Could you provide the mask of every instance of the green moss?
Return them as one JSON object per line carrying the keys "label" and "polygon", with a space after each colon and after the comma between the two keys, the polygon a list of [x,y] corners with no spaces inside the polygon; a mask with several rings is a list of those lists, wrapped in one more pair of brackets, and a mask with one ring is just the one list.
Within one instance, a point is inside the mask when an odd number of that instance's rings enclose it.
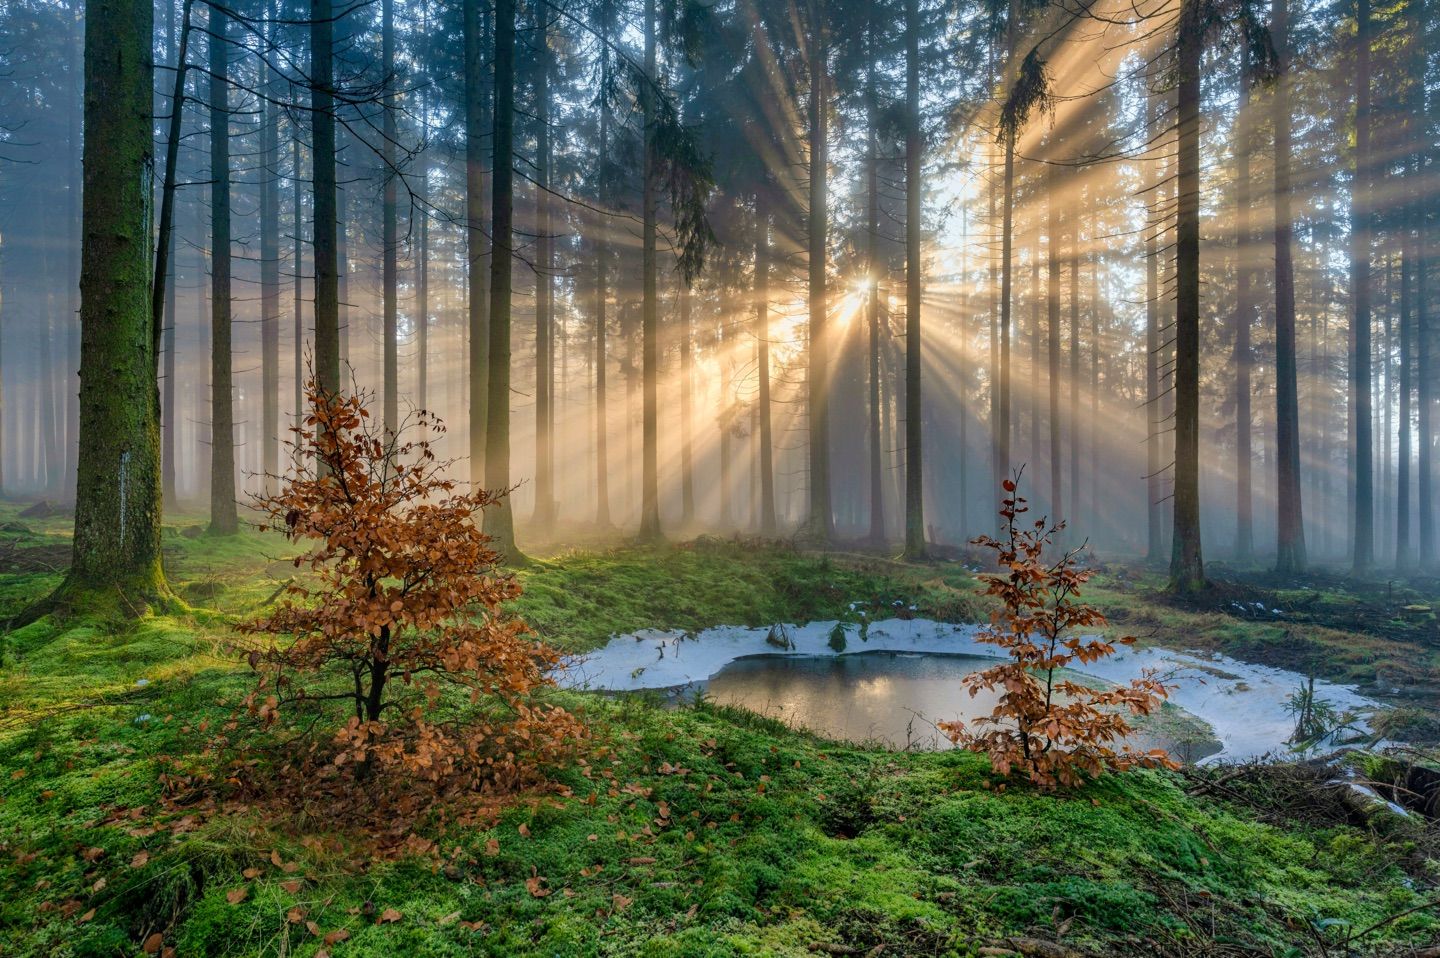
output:
{"label": "green moss", "polygon": [[[641,695],[611,699],[564,693],[614,757],[558,776],[574,796],[516,803],[494,827],[422,831],[439,842],[443,859],[364,862],[347,836],[324,833],[323,811],[280,825],[234,810],[178,837],[111,820],[116,809],[156,808],[166,761],[195,755],[199,721],[216,722],[250,681],[233,647],[235,620],[254,613],[290,574],[284,542],[249,533],[232,539],[167,535],[166,570],[179,592],[217,607],[121,623],[102,617],[38,622],[9,634],[0,673],[0,953],[22,957],[134,954],[146,935],[160,930],[181,955],[314,955],[323,943],[305,927],[350,934],[331,954],[351,956],[803,956],[818,942],[867,949],[884,943],[886,956],[966,955],[1006,934],[1058,935],[1095,953],[1152,954],[1178,942],[1194,954],[1217,942],[1263,954],[1285,954],[1313,942],[1312,928],[1334,937],[1419,904],[1425,893],[1414,847],[1346,827],[1267,824],[1249,808],[1186,796],[1182,779],[1157,772],[1108,777],[1071,796],[1043,796],[1022,787],[997,792],[985,760],[965,753],[903,754],[830,743],[746,712],[706,705],[668,710]],[[911,566],[865,557],[819,558],[785,550],[704,542],[693,547],[568,554],[538,561],[522,573],[527,592],[518,607],[549,640],[572,650],[593,647],[612,634],[649,626],[697,630],[715,624],[854,618],[850,605],[963,617],[978,615],[969,574],[959,564]],[[1104,582],[1097,594],[1133,619],[1151,615],[1175,628],[1202,623],[1218,644],[1266,635],[1231,621],[1156,605]],[[1378,955],[1440,934],[1440,918],[1423,910],[1383,927],[1363,943]],[[43,573],[15,574],[9,588],[39,587]],[[272,849],[299,868],[288,874],[270,863]],[[402,913],[398,923],[375,923],[387,907]],[[247,897],[233,905],[226,893],[244,885]]]}

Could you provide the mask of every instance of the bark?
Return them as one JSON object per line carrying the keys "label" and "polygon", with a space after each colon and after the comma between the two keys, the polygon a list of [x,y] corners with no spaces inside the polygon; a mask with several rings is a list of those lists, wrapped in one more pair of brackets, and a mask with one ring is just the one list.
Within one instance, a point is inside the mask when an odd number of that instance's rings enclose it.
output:
{"label": "bark", "polygon": [[[281,439],[279,366],[280,288],[280,250],[278,110],[268,97],[279,95],[268,67],[261,63],[261,87],[269,95],[262,103],[260,191],[261,325],[261,439],[262,443],[261,468],[266,495],[274,492],[279,472],[279,456]],[[265,17],[273,24],[276,17],[274,0],[267,0]]]}
{"label": "bark", "polygon": [[770,343],[768,271],[769,217],[762,216],[757,219],[754,266],[755,272],[755,336],[757,345],[758,413],[758,431],[760,483],[760,513],[758,525],[762,535],[772,536],[777,530],[775,498],[770,383]]}
{"label": "bark", "polygon": [[[510,468],[505,468],[505,487],[490,486],[490,469],[484,460],[491,445],[486,432],[491,419],[490,396],[494,394],[488,385],[491,366],[490,312],[494,310],[495,240],[491,235],[490,249],[485,248],[485,60],[482,48],[481,0],[464,0],[465,52],[465,235],[469,346],[469,476],[472,485],[486,484],[494,492],[510,486]],[[510,321],[510,260],[505,261],[505,321]],[[510,444],[510,388],[503,391],[505,406],[505,448]],[[495,73],[495,131],[500,123],[500,72]],[[495,160],[492,170],[492,189],[496,189],[500,171],[500,147],[493,143]],[[505,244],[508,250],[512,197],[505,197]],[[511,0],[510,54],[511,71],[514,71],[514,4]],[[507,120],[507,131],[514,122],[514,76],[511,72],[510,116]],[[510,330],[505,330],[505,366],[510,366]],[[485,276],[484,264],[487,253],[491,256],[489,285]],[[510,169],[510,155],[504,153],[504,166]],[[500,36],[497,19],[497,69]],[[498,215],[498,199],[491,214]]]}
{"label": "bark", "polygon": [[166,163],[163,175],[161,211],[158,224],[154,278],[152,285],[152,320],[155,332],[161,337],[164,369],[162,383],[162,483],[164,503],[171,508],[176,504],[176,339],[175,332],[176,288],[174,272],[176,245],[173,223],[178,171],[178,154],[182,128],[185,83],[188,70],[188,51],[190,31],[191,0],[183,0],[178,39],[174,3],[167,4],[167,37],[174,68],[175,81],[170,98],[166,145]]}
{"label": "bark", "polygon": [[1198,591],[1205,585],[1201,540],[1199,491],[1200,211],[1200,95],[1203,34],[1201,0],[1182,0],[1177,41],[1178,100],[1177,108],[1176,322],[1175,401],[1175,470],[1173,535],[1170,581],[1171,589],[1183,593]]}
{"label": "bark", "polygon": [[390,433],[396,432],[399,425],[398,396],[398,250],[396,112],[394,85],[395,61],[394,0],[382,0],[382,64],[384,87],[382,93],[382,158],[383,162],[382,215],[382,298],[382,343],[383,353],[382,366],[383,428]]}
{"label": "bark", "polygon": [[[611,525],[609,484],[607,374],[607,309],[609,292],[607,268],[609,263],[608,222],[602,219],[597,222],[595,317],[595,389],[596,509],[596,525],[603,529]],[[600,173],[600,199],[602,207],[609,199],[608,184],[610,111],[608,100],[602,100],[600,111],[599,145],[597,162]],[[602,89],[608,88],[610,80],[609,19],[605,17],[601,22]]]}
{"label": "bark", "polygon": [[644,18],[644,79],[640,97],[643,123],[642,220],[642,453],[641,502],[639,538],[642,542],[658,541],[661,537],[658,485],[658,326],[656,278],[655,88],[658,81],[656,70],[656,17],[655,0],[646,0]]}
{"label": "bark", "polygon": [[[1145,359],[1146,475],[1147,536],[1146,559],[1150,564],[1159,565],[1164,554],[1161,477],[1163,467],[1161,451],[1160,337],[1159,236],[1162,226],[1157,210],[1159,203],[1158,194],[1160,177],[1157,173],[1151,184],[1152,189],[1147,201],[1147,219],[1144,242],[1146,279],[1146,355]],[[1147,105],[1147,132],[1156,118],[1158,96],[1152,91],[1157,79],[1153,73],[1147,78],[1153,87]],[[1072,291],[1072,339],[1073,335],[1073,312],[1077,304]],[[1150,163],[1157,171],[1161,161],[1157,158]],[[1072,447],[1075,422],[1072,417]]]}
{"label": "bark", "polygon": [[[869,343],[868,357],[869,471],[869,542],[879,548],[886,543],[885,502],[883,483],[883,452],[881,432],[881,345],[879,283],[879,206],[877,126],[879,122],[876,83],[876,68],[873,55],[867,74],[867,108],[868,114],[866,156],[866,249],[867,283],[865,309]],[[868,27],[873,38],[875,26],[873,13]]]}
{"label": "bark", "polygon": [[332,0],[311,0],[310,42],[311,46],[310,89],[312,125],[313,242],[314,298],[314,373],[318,387],[328,395],[340,391],[340,351],[338,221],[336,171],[336,138],[333,95],[333,41]]}
{"label": "bark", "polygon": [[[1252,76],[1249,48],[1242,43],[1239,77],[1239,103],[1236,121],[1236,301],[1233,319],[1233,351],[1236,442],[1235,449],[1235,484],[1236,520],[1235,560],[1244,565],[1253,559],[1252,402],[1252,371],[1254,359],[1251,342],[1255,306],[1251,294],[1252,270],[1250,265],[1251,247],[1254,237],[1251,220],[1250,157],[1253,141],[1250,99]],[[1279,175],[1277,170],[1276,200],[1279,200]],[[1279,272],[1279,252],[1277,231],[1277,279]],[[1276,154],[1278,158],[1280,137],[1277,129]]]}
{"label": "bark", "polygon": [[1355,134],[1351,210],[1350,276],[1353,307],[1350,340],[1349,378],[1352,440],[1351,458],[1352,518],[1352,563],[1355,574],[1368,574],[1374,564],[1374,519],[1371,344],[1370,183],[1370,142],[1371,128],[1370,57],[1371,29],[1369,0],[1356,0],[1355,105]]}
{"label": "bark", "polygon": [[83,187],[80,292],[81,347],[76,512],[71,569],[54,600],[69,606],[101,602],[132,616],[168,594],[161,566],[161,480],[159,402],[151,302],[149,198],[152,163],[153,5],[147,0],[89,0],[85,15]]}
{"label": "bark", "polygon": [[239,531],[236,502],[233,388],[231,248],[231,221],[228,64],[230,44],[230,18],[218,8],[210,8],[209,67],[211,263],[211,431],[210,534],[229,535]]}
{"label": "bark", "polygon": [[922,360],[921,162],[919,82],[919,17],[918,0],[906,0],[906,120],[905,143],[906,180],[906,430],[906,556],[912,560],[925,558],[927,552],[923,502],[923,453]]}
{"label": "bark", "polygon": [[681,471],[682,527],[687,527],[693,523],[695,515],[694,474],[693,469],[693,367],[692,322],[692,301],[690,285],[682,280],[679,289],[679,323],[678,338],[681,380],[680,385]]}
{"label": "bark", "polygon": [[1274,211],[1276,332],[1277,436],[1277,571],[1283,573],[1303,572],[1307,562],[1302,503],[1296,332],[1296,315],[1290,187],[1291,122],[1289,98],[1288,0],[1272,0],[1272,37],[1275,45],[1279,75],[1274,88],[1273,110],[1274,142]]}
{"label": "bark", "polygon": [[552,161],[550,121],[550,52],[546,19],[549,9],[541,3],[534,6],[536,130],[536,284],[535,493],[534,522],[539,529],[547,529],[553,524],[556,513],[554,463],[554,376],[555,360],[554,285],[554,244],[552,235],[550,190]]}
{"label": "bark", "polygon": [[[508,491],[511,487],[510,462],[511,292],[513,262],[513,188],[515,0],[495,0],[494,79],[491,246],[488,369],[484,461],[485,486],[493,491]],[[519,557],[515,549],[512,511],[508,496],[484,514],[484,531],[494,540],[493,547],[513,561]]]}
{"label": "bark", "polygon": [[[996,420],[993,427],[995,482],[997,488],[1011,471],[1011,362],[1013,275],[1013,233],[1016,141],[1013,127],[1008,127],[1004,136],[1004,161],[1002,195],[1000,316],[999,325],[998,398],[996,404]],[[1006,31],[1006,86],[1017,73],[1019,0],[1010,0]]]}
{"label": "bark", "polygon": [[808,463],[809,479],[809,514],[805,529],[809,538],[819,543],[826,543],[834,536],[830,486],[826,262],[828,229],[827,188],[828,164],[828,54],[824,15],[825,0],[808,0],[811,15],[808,60],[810,87],[808,130],[809,147],[808,272],[808,369],[806,378],[809,427]]}
{"label": "bark", "polygon": [[1063,521],[1063,455],[1061,431],[1060,310],[1061,285],[1060,240],[1062,233],[1057,199],[1055,166],[1050,164],[1047,168],[1047,367],[1049,414],[1049,457],[1051,516],[1052,521]]}

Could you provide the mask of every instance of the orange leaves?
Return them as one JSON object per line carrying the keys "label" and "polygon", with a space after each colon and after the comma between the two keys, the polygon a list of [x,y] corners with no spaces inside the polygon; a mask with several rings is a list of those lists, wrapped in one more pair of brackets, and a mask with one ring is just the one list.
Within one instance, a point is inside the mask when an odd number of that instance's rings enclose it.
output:
{"label": "orange leaves", "polygon": [[[245,709],[261,728],[292,722],[290,705],[333,710],[331,722],[318,721],[292,740],[293,773],[279,781],[241,781],[243,787],[293,790],[330,802],[330,809],[381,819],[399,807],[412,817],[443,795],[474,794],[530,784],[544,767],[568,753],[585,728],[564,710],[529,702],[533,692],[554,683],[548,673],[560,664],[559,654],[536,641],[530,629],[501,608],[521,592],[513,576],[503,571],[476,519],[498,498],[484,490],[460,495],[427,444],[444,427],[430,412],[416,412],[398,433],[387,433],[366,410],[367,395],[327,394],[312,383],[308,388],[309,413],[293,439],[297,470],[277,493],[254,500],[267,525],[307,549],[295,561],[315,572],[303,585],[293,583],[265,617],[244,627],[253,634],[276,637],[267,647],[250,652],[248,661],[260,677]],[[457,701],[448,690],[470,698],[478,714],[507,716],[454,720],[448,713]],[[431,710],[446,710],[445,721],[427,721]],[[234,767],[249,769],[243,756]]]}
{"label": "orange leaves", "polygon": [[[1015,766],[1024,769],[1031,782],[1043,788],[1076,786],[1108,769],[1175,766],[1164,752],[1136,753],[1127,747],[1111,748],[1133,732],[1123,714],[1144,715],[1158,708],[1168,690],[1149,675],[1116,689],[1102,692],[1056,676],[1073,663],[1088,664],[1115,653],[1114,645],[1099,638],[1071,636],[1071,629],[1105,626],[1101,612],[1078,601],[1080,587],[1095,574],[1079,564],[1080,548],[1066,551],[1054,562],[1044,556],[1065,526],[1040,520],[1023,529],[1016,518],[1026,510],[1026,500],[1018,495],[1019,473],[1002,484],[1006,494],[1000,514],[1006,519],[1005,539],[982,536],[971,541],[994,551],[1001,574],[983,575],[984,594],[996,597],[1003,604],[979,639],[1004,649],[1009,660],[966,677],[965,684],[972,696],[983,690],[1003,689],[995,709],[969,726],[959,722],[940,723],[941,731],[960,746],[988,755],[997,774],[1007,776]],[[1117,643],[1130,645],[1134,640],[1126,637]]]}

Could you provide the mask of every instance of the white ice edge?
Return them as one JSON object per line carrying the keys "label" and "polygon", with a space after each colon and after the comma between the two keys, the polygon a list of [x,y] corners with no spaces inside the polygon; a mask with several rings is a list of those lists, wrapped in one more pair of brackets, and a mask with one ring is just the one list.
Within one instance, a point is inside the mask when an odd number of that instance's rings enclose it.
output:
{"label": "white ice edge", "polygon": [[[676,688],[703,683],[738,658],[757,655],[829,656],[862,652],[943,653],[997,657],[995,647],[976,641],[978,626],[946,624],[918,618],[879,620],[870,625],[866,642],[860,640],[856,625],[848,625],[846,652],[838,654],[829,644],[835,621],[783,626],[792,648],[782,650],[766,640],[771,628],[720,626],[692,635],[676,631],[646,630],[614,638],[596,652],[574,658],[560,681],[567,687],[608,691]],[[1287,698],[1307,680],[1297,672],[1244,662],[1218,654],[1188,653],[1158,647],[1120,648],[1114,656],[1085,665],[1080,671],[1114,683],[1124,683],[1152,671],[1171,688],[1169,701],[1206,722],[1223,748],[1205,762],[1246,760],[1285,753],[1295,720],[1285,709]],[[1375,709],[1380,704],[1358,693],[1355,688],[1316,679],[1315,692],[1342,712]]]}

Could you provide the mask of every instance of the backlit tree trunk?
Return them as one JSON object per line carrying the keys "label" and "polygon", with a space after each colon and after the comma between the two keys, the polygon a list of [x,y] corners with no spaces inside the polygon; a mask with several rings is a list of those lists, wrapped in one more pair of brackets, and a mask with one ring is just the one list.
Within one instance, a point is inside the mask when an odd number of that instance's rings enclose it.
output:
{"label": "backlit tree trunk", "polygon": [[235,477],[233,390],[231,256],[231,222],[228,71],[230,19],[223,11],[212,7],[209,35],[210,191],[211,219],[211,438],[210,533],[228,535],[238,532]]}

